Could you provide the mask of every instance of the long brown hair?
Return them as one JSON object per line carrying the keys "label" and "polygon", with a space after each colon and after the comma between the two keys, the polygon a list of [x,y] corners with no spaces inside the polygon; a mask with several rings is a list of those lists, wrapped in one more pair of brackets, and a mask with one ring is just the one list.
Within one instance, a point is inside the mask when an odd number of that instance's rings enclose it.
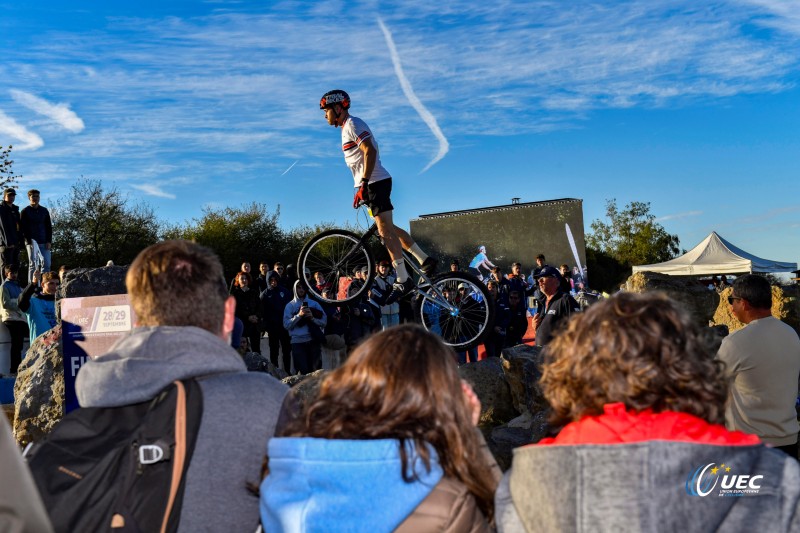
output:
{"label": "long brown hair", "polygon": [[689,413],[712,423],[723,423],[728,388],[724,376],[724,364],[716,360],[686,312],[666,296],[657,293],[637,294],[623,292],[589,308],[585,313],[574,316],[566,328],[547,348],[541,383],[544,395],[553,409],[552,422],[560,424],[578,420],[585,416],[603,414],[603,404],[621,402],[629,409],[639,411],[651,408],[654,412],[671,411]]}
{"label": "long brown hair", "polygon": [[401,325],[371,336],[351,354],[344,365],[331,373],[323,380],[318,395],[306,408],[303,415],[291,422],[280,432],[280,436],[304,436],[332,439],[398,439],[404,480],[410,481],[406,442],[413,443],[419,458],[429,470],[431,460],[426,443],[434,447],[445,475],[461,481],[475,498],[480,509],[490,521],[493,516],[493,501],[496,484],[489,466],[482,455],[480,442],[464,397],[453,354],[436,336],[415,325]]}

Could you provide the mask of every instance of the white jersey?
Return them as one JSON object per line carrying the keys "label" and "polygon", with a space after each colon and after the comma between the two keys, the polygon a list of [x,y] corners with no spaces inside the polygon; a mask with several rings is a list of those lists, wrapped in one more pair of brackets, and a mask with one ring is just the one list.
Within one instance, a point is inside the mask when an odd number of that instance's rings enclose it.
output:
{"label": "white jersey", "polygon": [[378,143],[365,121],[350,115],[342,127],[342,149],[344,153],[345,161],[353,174],[354,180],[354,186],[358,187],[364,175],[364,155],[359,147],[364,140],[371,138],[371,142],[377,151],[375,165],[369,179],[369,184],[382,180],[391,178],[391,176],[382,165],[380,161]]}

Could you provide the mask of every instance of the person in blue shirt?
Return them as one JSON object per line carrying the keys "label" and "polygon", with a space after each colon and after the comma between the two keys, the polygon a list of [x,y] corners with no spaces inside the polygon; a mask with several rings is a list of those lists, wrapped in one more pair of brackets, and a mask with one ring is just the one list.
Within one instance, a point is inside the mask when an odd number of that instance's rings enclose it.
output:
{"label": "person in blue shirt", "polygon": [[35,339],[57,325],[57,320],[55,308],[55,295],[58,284],[58,276],[56,272],[46,272],[41,275],[41,293],[36,291],[41,274],[35,270],[31,283],[23,290],[18,299],[18,307],[27,316],[30,333],[30,346],[34,344]]}

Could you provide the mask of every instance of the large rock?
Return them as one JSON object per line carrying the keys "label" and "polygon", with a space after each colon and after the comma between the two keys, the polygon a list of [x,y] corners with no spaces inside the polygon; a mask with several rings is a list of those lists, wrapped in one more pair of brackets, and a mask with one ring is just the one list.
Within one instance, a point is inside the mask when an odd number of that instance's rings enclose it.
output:
{"label": "large rock", "polygon": [[493,428],[489,434],[487,441],[490,450],[493,454],[501,469],[505,471],[512,465],[513,449],[537,442],[550,434],[551,428],[547,420],[547,411],[540,411],[536,413],[528,412],[512,420],[506,424]]}
{"label": "large rock", "polygon": [[291,392],[298,401],[299,407],[302,411],[308,403],[316,397],[322,380],[329,371],[320,369],[310,374],[302,375],[292,375],[282,379],[282,382],[293,388]]}
{"label": "large rock", "polygon": [[680,303],[682,307],[688,311],[698,326],[707,326],[712,319],[720,303],[720,296],[717,292],[697,283],[693,278],[672,276],[651,272],[637,272],[629,277],[625,285],[625,290],[638,293],[653,291],[660,291],[665,293],[672,299]]}
{"label": "large rock", "polygon": [[58,287],[57,299],[66,298],[96,296],[101,296],[126,293],[125,278],[128,268],[127,266],[108,266],[97,268],[78,268],[68,271],[65,276],[64,283]]}
{"label": "large rock", "polygon": [[285,371],[274,365],[262,354],[255,352],[246,352],[242,356],[248,371],[267,373],[278,380],[282,380],[290,376]]}
{"label": "large rock", "polygon": [[37,338],[28,351],[19,368],[14,389],[15,399],[14,435],[18,443],[23,446],[30,442],[39,440],[46,435],[64,415],[64,380],[60,339],[61,335],[61,326],[59,325]]}
{"label": "large rock", "polygon": [[514,407],[520,414],[535,413],[547,409],[548,405],[542,394],[539,384],[541,376],[542,355],[541,348],[521,344],[511,348],[505,348],[502,352],[502,368],[511,393]]}
{"label": "large rock", "polygon": [[[14,390],[15,400],[14,435],[20,445],[40,439],[49,432],[64,414],[64,395],[63,356],[61,341],[60,311],[58,311],[59,325],[37,338],[20,365]],[[127,267],[111,266],[91,269],[79,268],[67,272],[64,283],[60,285],[56,297],[58,310],[58,301],[63,298],[101,296],[126,293],[125,278]]]}
{"label": "large rock", "polygon": [[502,362],[498,357],[491,357],[481,361],[459,366],[459,375],[472,386],[481,403],[480,425],[491,426],[496,426],[507,422],[520,414],[514,407],[514,403],[510,388],[505,378]]}

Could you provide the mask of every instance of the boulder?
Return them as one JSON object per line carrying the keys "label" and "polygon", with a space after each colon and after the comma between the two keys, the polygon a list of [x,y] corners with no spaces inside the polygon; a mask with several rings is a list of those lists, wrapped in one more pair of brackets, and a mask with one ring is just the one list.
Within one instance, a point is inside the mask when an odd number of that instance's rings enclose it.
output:
{"label": "boulder", "polygon": [[511,393],[514,407],[518,413],[535,413],[548,408],[548,404],[544,398],[539,387],[542,359],[541,348],[521,344],[515,347],[503,349],[501,358],[503,371]]}
{"label": "boulder", "polygon": [[625,285],[625,291],[640,293],[650,291],[660,291],[665,293],[672,299],[680,303],[682,307],[688,311],[696,324],[703,327],[707,326],[714,316],[715,312],[719,306],[721,299],[718,293],[698,283],[692,278],[673,276],[651,272],[637,272],[629,277]]}
{"label": "boulder", "polygon": [[291,375],[281,381],[292,388],[291,392],[298,401],[298,405],[301,411],[317,394],[322,380],[328,371],[320,369],[310,374],[302,375]]}
{"label": "boulder", "polygon": [[491,426],[496,426],[507,422],[520,414],[514,407],[514,403],[509,384],[506,382],[501,358],[491,357],[480,361],[460,366],[458,370],[461,378],[470,384],[481,402],[481,408],[480,425]]}
{"label": "boulder", "polygon": [[68,271],[65,276],[64,282],[59,287],[57,294],[57,299],[78,297],[101,296],[126,293],[125,278],[128,266],[107,266],[98,268],[78,268]]}
{"label": "boulder", "polygon": [[513,457],[513,449],[534,443],[549,435],[551,428],[547,421],[547,411],[541,411],[536,413],[525,413],[505,424],[492,429],[487,440],[490,449],[502,470],[507,470],[511,465]]}
{"label": "boulder", "polygon": [[283,380],[289,376],[285,371],[274,365],[262,354],[255,352],[246,352],[242,356],[248,371],[254,371],[267,373],[279,380]]}
{"label": "boulder", "polygon": [[39,440],[48,433],[64,415],[64,380],[61,347],[61,326],[58,325],[35,340],[19,368],[14,389],[15,400],[14,435],[18,443],[23,446],[30,442]]}

